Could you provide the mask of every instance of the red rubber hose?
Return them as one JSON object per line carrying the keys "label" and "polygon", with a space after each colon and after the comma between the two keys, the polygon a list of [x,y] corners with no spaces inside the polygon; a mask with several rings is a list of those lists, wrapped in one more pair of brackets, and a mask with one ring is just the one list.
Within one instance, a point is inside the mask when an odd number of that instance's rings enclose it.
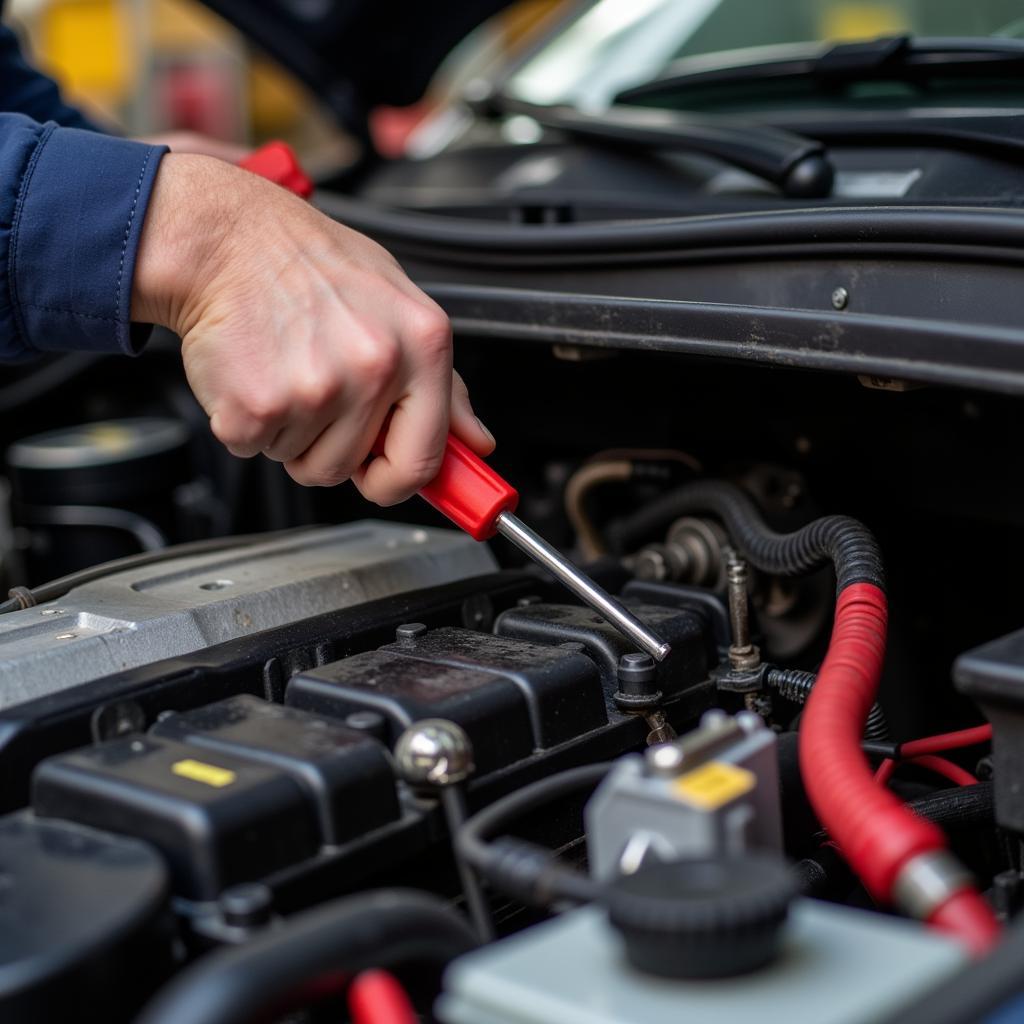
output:
{"label": "red rubber hose", "polygon": [[418,1019],[406,993],[394,976],[384,970],[368,970],[357,975],[349,988],[348,1001],[353,1024],[417,1024]]}
{"label": "red rubber hose", "polygon": [[987,742],[992,739],[992,726],[988,724],[966,729],[913,740],[901,744],[899,748],[900,758],[911,759],[924,755],[934,754]]}
{"label": "red rubber hose", "polygon": [[950,933],[963,940],[975,955],[984,954],[996,944],[1000,935],[999,925],[988,906],[972,888],[958,890],[928,917],[927,923],[936,929]]}
{"label": "red rubber hose", "polygon": [[[903,869],[913,858],[945,848],[944,835],[938,827],[914,815],[890,792],[875,783],[870,766],[860,747],[864,725],[877,691],[885,650],[888,612],[885,593],[870,582],[848,585],[838,597],[831,643],[804,711],[799,748],[801,774],[814,811],[876,901],[891,904],[894,884]],[[963,889],[950,896],[931,916],[936,925],[953,930],[977,953],[989,947],[997,934],[995,919],[976,892]]]}

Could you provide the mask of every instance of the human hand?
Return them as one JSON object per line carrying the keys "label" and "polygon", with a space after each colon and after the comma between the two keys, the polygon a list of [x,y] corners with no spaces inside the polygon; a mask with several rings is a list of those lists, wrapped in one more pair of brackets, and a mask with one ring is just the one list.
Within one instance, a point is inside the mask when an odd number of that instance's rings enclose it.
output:
{"label": "human hand", "polygon": [[[352,479],[365,497],[383,506],[402,501],[437,476],[449,427],[479,455],[492,451],[495,442],[473,413],[465,387],[453,372],[450,327],[444,312],[409,280],[392,256],[373,241],[333,221],[282,188],[210,157],[171,153],[163,158],[149,205],[133,279],[132,320],[165,325],[181,335],[183,359],[190,386],[210,418],[212,432],[235,454],[246,458],[262,452],[278,462],[300,484],[330,486]],[[392,409],[383,455],[365,464],[374,442]]]}

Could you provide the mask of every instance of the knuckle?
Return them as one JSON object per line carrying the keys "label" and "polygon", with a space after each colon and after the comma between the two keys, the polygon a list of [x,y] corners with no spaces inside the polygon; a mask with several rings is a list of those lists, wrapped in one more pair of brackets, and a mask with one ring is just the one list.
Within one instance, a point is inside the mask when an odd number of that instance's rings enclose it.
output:
{"label": "knuckle", "polygon": [[249,392],[240,402],[240,408],[246,420],[250,421],[255,425],[254,429],[258,431],[281,420],[288,411],[288,402],[284,394],[275,389]]}
{"label": "knuckle", "polygon": [[296,404],[304,410],[317,412],[325,410],[333,404],[339,396],[341,389],[341,383],[334,376],[325,375],[321,377],[315,377],[304,380],[295,386],[293,396]]}
{"label": "knuckle", "polygon": [[448,317],[439,307],[432,305],[420,305],[411,316],[410,331],[411,337],[420,352],[429,356],[446,356],[451,347],[451,325]]}
{"label": "knuckle", "polygon": [[353,353],[353,372],[357,375],[363,386],[375,391],[383,391],[398,373],[401,360],[401,353],[398,345],[393,339],[377,339]]}
{"label": "knuckle", "polygon": [[221,417],[211,421],[211,429],[215,437],[235,455],[243,456],[259,446],[264,434],[262,426],[251,419],[237,417],[230,419]]}

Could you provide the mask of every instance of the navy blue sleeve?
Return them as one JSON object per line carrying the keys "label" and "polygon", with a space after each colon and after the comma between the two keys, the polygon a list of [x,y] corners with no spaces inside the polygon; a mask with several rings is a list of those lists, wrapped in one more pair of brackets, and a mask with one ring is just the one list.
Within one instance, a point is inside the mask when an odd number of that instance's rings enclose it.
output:
{"label": "navy blue sleeve", "polygon": [[52,121],[62,126],[93,130],[100,130],[79,111],[63,102],[59,89],[54,81],[29,65],[22,55],[17,36],[8,27],[0,26],[0,110],[25,114],[39,122]]}
{"label": "navy blue sleeve", "polygon": [[19,360],[45,351],[137,352],[148,335],[148,329],[130,324],[132,279],[141,230],[158,166],[167,149],[49,123],[41,124],[19,113],[0,114],[0,360]]}

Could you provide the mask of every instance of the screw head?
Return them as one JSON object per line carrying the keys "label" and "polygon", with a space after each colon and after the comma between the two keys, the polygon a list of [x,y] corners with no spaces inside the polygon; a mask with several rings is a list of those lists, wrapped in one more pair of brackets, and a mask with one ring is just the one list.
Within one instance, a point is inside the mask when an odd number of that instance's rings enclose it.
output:
{"label": "screw head", "polygon": [[399,625],[396,630],[396,641],[409,641],[414,640],[423,635],[427,632],[427,627],[424,623],[415,622]]}
{"label": "screw head", "polygon": [[841,310],[847,307],[849,300],[849,291],[844,287],[841,286],[834,289],[831,296],[831,300],[833,307],[837,310]]}
{"label": "screw head", "polygon": [[273,894],[269,887],[261,883],[241,883],[224,890],[219,897],[218,904],[226,925],[237,927],[253,927],[265,924],[270,920],[273,907]]}
{"label": "screw head", "polygon": [[677,743],[667,742],[648,748],[645,752],[646,765],[650,774],[661,776],[674,776],[682,769],[684,759],[683,752]]}
{"label": "screw head", "polygon": [[472,744],[464,730],[454,722],[443,719],[425,719],[409,727],[401,734],[394,748],[394,756],[398,772],[405,781],[414,786],[433,786],[442,787],[458,783],[466,779],[474,770]]}

